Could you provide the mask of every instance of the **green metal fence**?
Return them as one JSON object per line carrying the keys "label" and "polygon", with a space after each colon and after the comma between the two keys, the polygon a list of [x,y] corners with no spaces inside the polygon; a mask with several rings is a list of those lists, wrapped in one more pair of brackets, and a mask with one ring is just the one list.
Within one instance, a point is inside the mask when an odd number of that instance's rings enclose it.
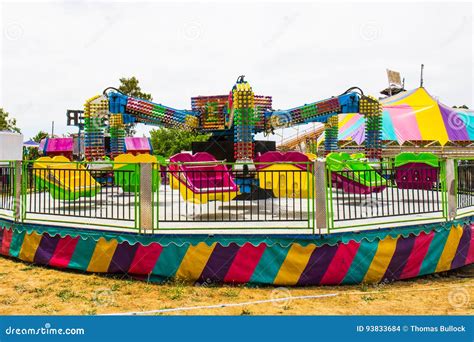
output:
{"label": "green metal fence", "polygon": [[[446,220],[448,216],[448,207],[446,169],[446,161],[440,160],[438,168],[418,167],[398,170],[390,160],[386,160],[381,163],[368,163],[371,168],[357,168],[359,164],[336,171],[327,166],[326,189],[327,211],[327,224],[328,232],[344,229],[362,229],[369,226],[383,226],[405,224],[411,222],[428,222]],[[408,180],[411,175],[414,179]]]}
{"label": "green metal fence", "polygon": [[466,216],[474,214],[474,159],[462,159],[460,160],[455,160],[455,166],[456,170],[455,172],[456,200],[457,212],[458,216]]}
{"label": "green metal fence", "polygon": [[[144,164],[104,162],[83,163],[69,162],[0,162],[0,217],[25,222],[121,230],[149,233],[180,231],[201,233],[209,232],[278,233],[324,234],[344,230],[361,230],[370,228],[447,220],[474,214],[474,163],[463,160],[441,160],[431,182],[426,182],[416,188],[402,186],[393,164],[388,160],[373,165],[373,171],[361,170],[343,170],[335,171],[323,164],[324,178],[315,179],[315,163],[303,163],[303,168],[288,168],[288,163],[275,163],[244,173],[240,164],[218,163],[226,168],[201,171],[214,163],[188,163],[187,166],[196,166],[196,171],[183,170],[180,164],[170,165],[152,164],[148,170]],[[320,205],[316,206],[316,194],[324,197],[325,211]],[[244,181],[253,190],[249,193],[239,192]],[[226,177],[242,182],[233,187],[226,183]],[[316,216],[322,214],[326,225],[316,224]],[[420,169],[421,175],[434,175],[426,170]],[[360,188],[361,178],[366,188]],[[343,185],[341,179],[349,181]]]}
{"label": "green metal fence", "polygon": [[16,176],[15,164],[9,161],[0,161],[0,217],[2,217],[10,219],[14,218],[14,214],[17,209],[18,204],[15,200],[16,186],[15,182]]}
{"label": "green metal fence", "polygon": [[[245,164],[218,162],[170,163],[158,170],[161,179],[153,196],[153,231],[181,230],[188,231],[219,230],[225,231],[234,230],[246,231],[292,229],[307,232],[314,232],[314,193],[315,181],[312,173],[313,163],[254,163],[259,170],[242,172],[240,166]],[[240,178],[240,182],[246,182],[253,190],[247,193],[241,193],[233,180]],[[294,167],[288,170],[281,170],[278,166],[298,165],[303,168]],[[204,168],[217,164],[221,167],[217,170]],[[225,182],[230,179],[234,183],[234,187]],[[194,188],[195,183],[199,183],[200,187]],[[270,169],[266,170],[267,165]]]}
{"label": "green metal fence", "polygon": [[140,203],[140,186],[139,182],[140,172],[139,164],[131,163],[116,163],[104,162],[86,163],[41,161],[37,162],[26,161],[22,162],[21,192],[21,222],[33,222],[71,224],[82,226],[121,228],[140,230],[138,210]]}

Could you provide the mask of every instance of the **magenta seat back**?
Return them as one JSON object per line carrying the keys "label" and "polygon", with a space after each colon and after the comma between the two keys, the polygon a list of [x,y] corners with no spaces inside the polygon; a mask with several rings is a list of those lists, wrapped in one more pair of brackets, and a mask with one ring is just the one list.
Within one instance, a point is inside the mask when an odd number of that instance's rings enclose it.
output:
{"label": "magenta seat back", "polygon": [[307,170],[308,166],[306,163],[310,162],[310,159],[304,154],[300,152],[293,151],[287,152],[272,151],[262,154],[253,160],[257,163],[265,163],[263,164],[256,164],[257,171],[266,167],[270,164],[278,162],[279,163],[296,163],[295,166],[303,170]]}
{"label": "magenta seat back", "polygon": [[[237,191],[237,186],[233,180],[226,165],[220,163],[210,154],[206,152],[199,152],[193,155],[189,153],[180,153],[175,155],[170,158],[169,170],[176,172],[181,171],[190,183],[193,190],[194,189],[217,188],[229,187]],[[185,164],[188,163],[198,163],[204,163],[202,164]],[[174,164],[172,163],[185,163],[180,165]]]}

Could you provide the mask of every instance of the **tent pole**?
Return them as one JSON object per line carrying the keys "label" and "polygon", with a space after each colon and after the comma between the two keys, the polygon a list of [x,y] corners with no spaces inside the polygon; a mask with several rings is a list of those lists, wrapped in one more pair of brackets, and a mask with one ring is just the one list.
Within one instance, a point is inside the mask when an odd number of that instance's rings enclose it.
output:
{"label": "tent pole", "polygon": [[423,74],[424,64],[421,64],[421,68],[420,83],[420,87],[423,87],[424,80],[423,79]]}

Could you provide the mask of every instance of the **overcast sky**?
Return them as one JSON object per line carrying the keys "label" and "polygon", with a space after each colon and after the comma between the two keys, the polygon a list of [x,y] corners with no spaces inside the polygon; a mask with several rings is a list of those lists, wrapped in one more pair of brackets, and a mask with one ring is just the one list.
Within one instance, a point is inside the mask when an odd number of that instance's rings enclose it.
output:
{"label": "overcast sky", "polygon": [[[66,127],[66,109],[81,109],[85,100],[99,93],[108,86],[117,86],[119,77],[137,76],[144,91],[152,93],[155,102],[178,108],[191,108],[190,96],[228,93],[239,75],[244,74],[257,94],[272,95],[274,108],[284,109],[336,95],[355,85],[376,96],[387,84],[385,68],[399,70],[406,79],[406,89],[418,87],[420,63],[425,63],[425,88],[447,105],[473,105],[472,3],[400,3],[396,4],[360,3],[248,3],[244,4],[188,3],[119,3],[74,1],[70,2],[2,3],[2,36],[0,105],[16,118],[26,140],[40,130],[51,131],[51,121],[55,121],[55,133],[77,132],[75,128]],[[141,127],[138,134],[146,133],[148,129]]]}

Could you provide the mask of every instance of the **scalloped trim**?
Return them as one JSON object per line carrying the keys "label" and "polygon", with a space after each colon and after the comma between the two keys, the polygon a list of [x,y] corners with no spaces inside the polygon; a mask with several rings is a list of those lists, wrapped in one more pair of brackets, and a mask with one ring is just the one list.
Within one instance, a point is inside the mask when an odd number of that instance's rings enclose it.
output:
{"label": "scalloped trim", "polygon": [[463,226],[473,224],[474,216],[464,218],[446,222],[433,223],[424,225],[387,228],[358,232],[335,233],[330,235],[262,235],[240,234],[218,234],[211,236],[203,234],[165,234],[143,235],[126,232],[116,232],[78,228],[48,226],[44,225],[16,223],[5,219],[0,219],[0,229],[12,229],[18,233],[26,232],[29,236],[34,232],[38,234],[46,234],[52,237],[59,236],[63,238],[67,236],[74,238],[79,237],[84,241],[91,239],[96,242],[101,238],[107,241],[114,239],[121,243],[127,243],[131,245],[139,243],[145,247],[153,243],[159,243],[163,248],[172,244],[178,247],[189,245],[195,246],[202,241],[209,246],[216,242],[225,247],[234,243],[241,247],[247,243],[257,246],[263,243],[270,247],[277,245],[284,248],[296,243],[302,246],[313,244],[319,247],[325,245],[334,246],[338,244],[347,244],[352,241],[359,243],[363,240],[370,242],[384,239],[388,236],[395,238],[401,236],[405,238],[411,235],[418,236],[422,233],[437,232],[450,229],[454,226]]}

